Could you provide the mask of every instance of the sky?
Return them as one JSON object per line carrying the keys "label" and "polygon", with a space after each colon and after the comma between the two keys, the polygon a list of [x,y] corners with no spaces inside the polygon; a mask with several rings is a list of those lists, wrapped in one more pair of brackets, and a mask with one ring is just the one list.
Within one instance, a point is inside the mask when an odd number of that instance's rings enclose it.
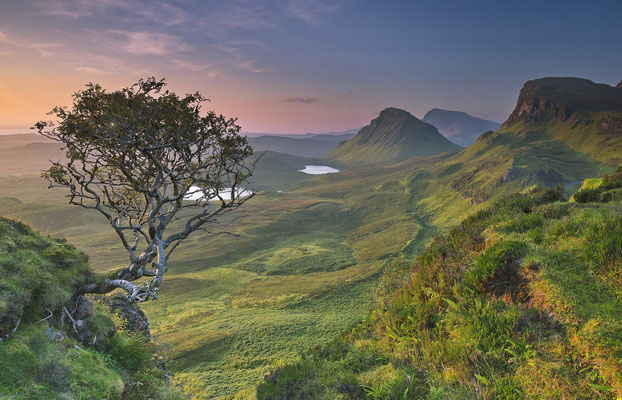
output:
{"label": "sky", "polygon": [[421,118],[431,107],[463,111],[489,120],[504,121],[515,105],[517,94],[525,81],[546,76],[576,76],[614,85],[622,79],[622,0],[569,1],[387,0],[172,0],[0,0],[0,133],[24,130],[43,118],[55,105],[71,105],[71,94],[93,81],[112,91],[132,84],[142,77],[166,78],[170,89],[180,94],[199,91],[212,101],[205,106],[228,117],[236,117],[244,132],[296,133],[338,131],[362,127],[387,106],[402,108]]}

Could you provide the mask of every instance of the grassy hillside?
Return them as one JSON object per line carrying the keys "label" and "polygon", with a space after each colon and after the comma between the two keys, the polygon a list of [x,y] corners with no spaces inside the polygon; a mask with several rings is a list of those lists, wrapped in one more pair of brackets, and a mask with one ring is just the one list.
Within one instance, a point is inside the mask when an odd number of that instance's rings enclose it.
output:
{"label": "grassy hillside", "polygon": [[[313,177],[299,183],[300,189],[258,196],[221,221],[219,228],[239,233],[240,237],[196,235],[179,249],[172,260],[158,300],[142,306],[150,319],[152,334],[163,350],[173,381],[197,398],[210,398],[252,388],[270,369],[296,360],[301,351],[330,340],[365,316],[373,304],[372,292],[384,266],[402,251],[414,252],[417,245],[409,243],[423,241],[433,232],[424,215],[415,213],[410,207],[412,195],[405,182],[388,182],[386,172],[395,177],[402,175],[397,168],[387,167],[373,172],[352,170],[344,173]],[[33,224],[51,234],[66,236],[91,256],[93,266],[102,272],[126,263],[113,234],[100,216],[66,205],[61,192],[48,189],[40,178],[1,178],[4,199],[0,203],[0,212]],[[434,159],[421,162],[429,165]]]}
{"label": "grassy hillside", "polygon": [[[475,143],[454,156],[448,158],[427,169],[421,178],[412,182],[421,192],[421,205],[435,216],[434,223],[444,225],[458,217],[462,217],[488,202],[510,193],[539,185],[551,187],[560,184],[568,184],[614,171],[622,161],[622,134],[622,89],[575,78],[545,78],[527,82],[520,94],[514,112],[499,130],[481,135]],[[403,168],[410,168],[407,161]],[[474,210],[468,205],[476,205]]]}
{"label": "grassy hillside", "polygon": [[[143,336],[123,331],[123,320],[108,309],[103,302],[93,302],[90,311],[74,308],[77,303],[76,288],[94,276],[87,265],[87,257],[63,241],[41,237],[22,223],[0,218],[0,349],[0,398],[15,399],[65,399],[69,398],[96,399],[181,399],[181,395],[167,386],[164,373],[157,365],[157,358]],[[75,332],[88,333],[86,338],[73,333],[71,322],[64,317],[69,311],[87,327]]]}
{"label": "grassy hillside", "polygon": [[346,165],[355,166],[374,164],[389,164],[399,162],[417,156],[430,155],[459,150],[461,147],[451,142],[441,135],[434,126],[421,121],[408,112],[395,108],[388,108],[380,112],[382,113],[368,125],[362,128],[355,137],[341,144],[324,157],[336,160]]}
{"label": "grassy hillside", "polygon": [[312,177],[308,174],[299,171],[305,169],[305,165],[328,165],[334,167],[340,167],[337,163],[328,161],[324,159],[301,157],[289,154],[280,153],[272,151],[256,151],[253,158],[261,157],[256,164],[251,180],[251,187],[261,190],[265,189],[274,191],[285,190],[294,184],[305,180]]}
{"label": "grassy hillside", "polygon": [[[397,164],[359,166],[334,174],[311,176],[296,172],[308,162],[318,161],[268,151],[257,170],[256,186],[271,189],[267,194],[258,196],[220,221],[218,228],[237,232],[240,237],[196,235],[180,248],[171,261],[159,300],[145,305],[155,339],[165,353],[174,382],[195,398],[230,396],[241,390],[240,398],[252,396],[254,385],[270,370],[298,360],[300,352],[327,342],[365,317],[373,305],[372,292],[382,298],[402,284],[403,269],[388,266],[407,266],[432,236],[511,193],[538,185],[568,184],[613,171],[619,157],[620,135],[615,136],[615,120],[591,118],[589,123],[575,124],[571,118],[559,121],[553,112],[544,110],[536,119],[527,118],[484,135],[473,145],[457,154],[449,153],[411,158]],[[94,268],[104,271],[127,263],[109,226],[97,215],[67,205],[60,191],[49,190],[34,170],[16,177],[1,170],[0,214],[27,222],[47,233],[64,236],[89,255]],[[610,119],[616,110],[594,113]],[[392,374],[390,367],[385,367],[376,374]]]}
{"label": "grassy hillside", "polygon": [[472,116],[466,113],[457,111],[445,110],[436,108],[427,112],[422,120],[436,127],[439,131],[443,135],[453,142],[462,146],[468,146],[474,143],[479,136],[483,133],[490,130],[494,131],[498,129],[501,124],[493,121],[486,120]]}
{"label": "grassy hillside", "polygon": [[458,399],[473,398],[496,399],[594,398],[613,399],[622,395],[622,306],[620,302],[622,265],[622,204],[616,202],[579,205],[561,200],[561,189],[512,195],[466,219],[452,230],[435,238],[423,253],[410,264],[396,266],[402,271],[402,286],[381,300],[366,321],[338,340],[307,353],[296,363],[275,371],[258,388],[258,399]]}

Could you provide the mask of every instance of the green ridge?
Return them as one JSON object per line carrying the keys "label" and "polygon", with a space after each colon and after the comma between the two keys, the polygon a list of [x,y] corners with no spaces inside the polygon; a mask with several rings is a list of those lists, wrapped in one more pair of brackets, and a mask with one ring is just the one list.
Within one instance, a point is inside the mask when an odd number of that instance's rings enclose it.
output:
{"label": "green ridge", "polygon": [[362,128],[355,137],[342,143],[336,148],[324,156],[327,158],[337,160],[347,165],[388,164],[399,162],[417,156],[437,154],[447,152],[458,151],[461,147],[451,142],[439,133],[435,127],[418,119],[408,112],[395,108],[386,108],[368,125]]}
{"label": "green ridge", "polygon": [[619,299],[622,292],[622,224],[620,203],[578,205],[562,201],[560,189],[509,196],[468,218],[447,233],[437,236],[422,254],[402,271],[409,276],[404,285],[384,298],[365,321],[351,332],[330,344],[307,353],[296,363],[277,370],[258,387],[258,399],[454,399],[477,398],[491,399],[618,398],[622,393],[622,304]]}

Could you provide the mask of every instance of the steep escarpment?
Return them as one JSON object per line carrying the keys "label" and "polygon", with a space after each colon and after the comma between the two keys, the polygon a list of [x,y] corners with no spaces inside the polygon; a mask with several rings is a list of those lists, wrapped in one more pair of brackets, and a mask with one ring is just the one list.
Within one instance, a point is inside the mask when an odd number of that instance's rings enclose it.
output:
{"label": "steep escarpment", "polygon": [[594,113],[609,112],[622,112],[622,94],[619,87],[613,87],[606,84],[598,84],[586,79],[574,78],[543,78],[526,82],[520,92],[516,107],[503,126],[508,127],[521,122],[540,122],[548,116],[559,122],[563,122],[572,118],[577,124],[584,125],[591,124]]}
{"label": "steep escarpment", "polygon": [[439,133],[435,127],[418,119],[406,111],[395,108],[387,108],[380,112],[379,116],[368,125],[362,128],[354,138],[344,142],[324,156],[347,165],[382,164],[389,164],[399,162],[417,156],[430,155],[460,150],[461,147],[453,143]]}
{"label": "steep escarpment", "polygon": [[622,163],[622,133],[620,122],[622,118],[622,90],[608,85],[597,84],[585,79],[571,78],[544,78],[526,82],[517,100],[516,107],[505,123],[496,131],[490,131],[481,135],[476,142],[458,154],[433,167],[428,172],[438,183],[430,188],[430,196],[451,199],[455,193],[472,205],[483,203],[490,199],[519,190],[535,186],[552,186],[571,183],[612,171]]}

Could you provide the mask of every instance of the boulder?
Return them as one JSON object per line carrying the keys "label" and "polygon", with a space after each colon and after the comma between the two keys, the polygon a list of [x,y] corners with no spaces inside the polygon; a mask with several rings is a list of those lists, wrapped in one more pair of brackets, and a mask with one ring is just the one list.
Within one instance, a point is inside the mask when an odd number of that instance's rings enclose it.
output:
{"label": "boulder", "polygon": [[136,303],[130,302],[125,296],[119,295],[112,296],[103,296],[102,299],[105,304],[114,312],[126,322],[125,330],[132,332],[142,333],[150,340],[151,338],[148,320],[146,316]]}
{"label": "boulder", "polygon": [[89,299],[84,296],[81,296],[78,301],[77,309],[74,314],[74,318],[82,320],[86,319],[92,315],[93,315],[93,302]]}
{"label": "boulder", "polygon": [[48,328],[44,333],[44,334],[48,340],[56,342],[60,342],[64,340],[65,336],[62,332],[52,329],[53,328]]}
{"label": "boulder", "polygon": [[78,341],[82,342],[86,342],[92,335],[85,321],[83,320],[76,320],[74,326],[76,332],[75,336]]}

